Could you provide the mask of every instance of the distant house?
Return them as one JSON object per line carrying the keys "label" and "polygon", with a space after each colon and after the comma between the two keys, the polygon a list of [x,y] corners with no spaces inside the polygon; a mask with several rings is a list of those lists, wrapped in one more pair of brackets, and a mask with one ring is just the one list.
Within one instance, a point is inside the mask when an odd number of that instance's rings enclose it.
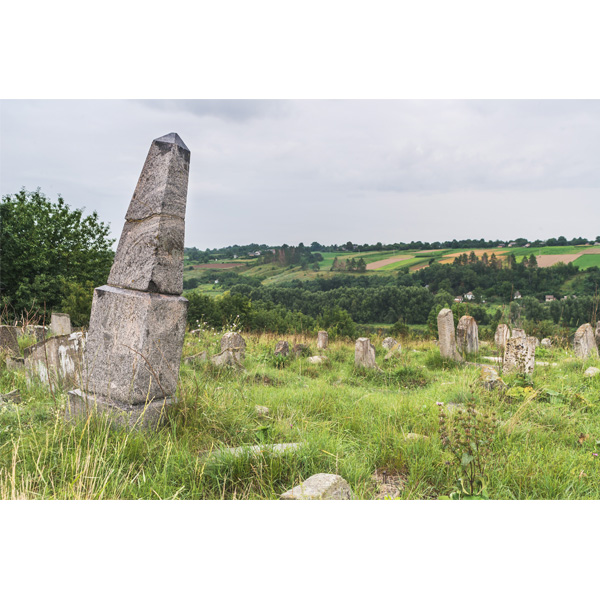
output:
{"label": "distant house", "polygon": [[509,248],[512,247],[516,246],[516,243],[514,242],[510,242],[508,245]]}
{"label": "distant house", "polygon": [[516,300],[517,299],[521,299],[522,297],[522,296],[519,291],[516,291],[513,298]]}
{"label": "distant house", "polygon": [[531,244],[530,243],[527,243],[523,246],[527,248],[531,247]]}
{"label": "distant house", "polygon": [[496,247],[500,248],[504,248],[505,246],[505,244],[500,244]]}
{"label": "distant house", "polygon": [[474,300],[475,299],[475,295],[470,291],[464,295],[464,299],[470,301]]}
{"label": "distant house", "polygon": [[545,301],[548,302],[550,302],[556,300],[556,298],[552,295],[546,295],[545,297]]}
{"label": "distant house", "polygon": [[456,296],[454,300],[455,302],[462,303],[463,301],[463,297],[462,295],[460,296]]}

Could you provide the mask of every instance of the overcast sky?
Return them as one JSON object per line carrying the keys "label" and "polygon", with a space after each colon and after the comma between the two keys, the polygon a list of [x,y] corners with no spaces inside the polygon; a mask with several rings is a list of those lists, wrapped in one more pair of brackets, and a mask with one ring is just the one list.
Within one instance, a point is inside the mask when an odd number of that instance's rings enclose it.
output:
{"label": "overcast sky", "polygon": [[60,193],[69,205],[97,211],[118,239],[126,211],[152,139],[176,131],[192,152],[186,222],[186,245],[202,249],[255,242],[273,245],[305,243],[362,243],[473,238],[547,238],[561,235],[595,237],[600,234],[600,101],[590,101],[294,100],[52,101],[1,101],[0,140],[0,186],[2,195],[38,187],[53,200]]}

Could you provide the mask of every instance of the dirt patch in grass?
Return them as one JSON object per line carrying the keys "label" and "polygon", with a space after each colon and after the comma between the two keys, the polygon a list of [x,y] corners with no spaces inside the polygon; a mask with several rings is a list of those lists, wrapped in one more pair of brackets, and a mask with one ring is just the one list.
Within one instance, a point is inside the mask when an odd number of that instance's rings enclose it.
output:
{"label": "dirt patch in grass", "polygon": [[406,475],[393,468],[387,468],[383,469],[377,469],[373,475],[372,479],[376,487],[376,491],[375,500],[382,500],[387,497],[393,499],[399,497],[404,489],[407,479]]}
{"label": "dirt patch in grass", "polygon": [[582,256],[583,253],[576,254],[568,254],[546,255],[542,255],[536,256],[538,267],[548,267],[552,266],[561,262],[567,264],[572,262],[578,258]]}
{"label": "dirt patch in grass", "polygon": [[375,270],[388,265],[407,260],[414,258],[414,255],[405,255],[401,256],[391,257],[390,258],[377,261],[367,264],[366,269],[369,270]]}

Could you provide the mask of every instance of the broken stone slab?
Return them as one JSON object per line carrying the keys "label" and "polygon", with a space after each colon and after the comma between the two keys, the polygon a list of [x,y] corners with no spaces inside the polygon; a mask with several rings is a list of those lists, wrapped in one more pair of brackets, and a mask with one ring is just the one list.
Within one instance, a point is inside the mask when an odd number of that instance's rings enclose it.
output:
{"label": "broken stone slab", "polygon": [[72,332],[71,319],[69,314],[65,313],[56,313],[52,312],[51,317],[50,330],[52,334],[57,335],[70,335]]}
{"label": "broken stone slab", "polygon": [[503,380],[500,377],[497,371],[493,368],[489,366],[483,366],[481,369],[480,379],[485,389],[489,390],[488,391],[500,389],[504,389],[507,387]]}
{"label": "broken stone slab", "polygon": [[68,392],[65,413],[66,420],[86,420],[91,416],[107,417],[113,425],[138,429],[155,428],[165,420],[169,410],[176,402],[176,398],[163,398],[143,404],[134,405],[87,394],[78,388]]}
{"label": "broken stone slab", "polygon": [[184,363],[189,364],[197,362],[204,362],[208,360],[207,353],[207,351],[203,351],[197,354],[184,358]]}
{"label": "broken stone slab", "polygon": [[347,481],[338,475],[332,474],[320,473],[312,476],[307,479],[301,484],[287,491],[280,496],[280,500],[350,500],[352,497],[352,491]]}
{"label": "broken stone slab", "polygon": [[510,328],[505,324],[499,324],[496,331],[494,338],[494,342],[497,348],[504,351],[507,341],[511,336]]}
{"label": "broken stone slab", "polygon": [[277,356],[288,356],[289,354],[289,344],[287,341],[281,340],[277,342],[274,353]]}
{"label": "broken stone slab", "polygon": [[85,389],[92,395],[113,401],[134,404],[144,404],[149,400],[174,397],[177,384],[185,331],[188,300],[183,297],[121,289],[106,285],[95,289],[93,299],[86,353],[88,380]]}
{"label": "broken stone slab", "polygon": [[295,358],[299,358],[303,356],[307,356],[309,353],[309,346],[306,344],[304,344],[299,343],[294,345],[292,349],[292,353],[297,357]]}
{"label": "broken stone slab", "polygon": [[551,348],[552,346],[552,340],[549,338],[543,338],[541,341],[541,346],[545,348]]}
{"label": "broken stone slab", "polygon": [[457,350],[454,325],[454,319],[451,309],[445,308],[440,311],[437,318],[439,341],[439,346],[441,357],[461,362],[464,360]]}
{"label": "broken stone slab", "polygon": [[183,267],[185,216],[190,156],[190,152],[177,134],[169,134],[153,141],[126,215],[126,222],[121,235],[114,261],[108,280],[108,285],[147,292],[180,295],[183,289]]}
{"label": "broken stone slab", "polygon": [[584,373],[584,377],[594,377],[600,374],[600,369],[599,369],[595,367],[589,367]]}
{"label": "broken stone slab", "polygon": [[221,352],[228,349],[237,351],[241,358],[245,356],[246,343],[243,337],[239,333],[235,332],[228,332],[223,335],[221,342]]}
{"label": "broken stone slab", "polygon": [[328,345],[328,332],[326,331],[319,331],[317,335],[317,349],[319,350],[323,350],[327,349]]}
{"label": "broken stone slab", "polygon": [[376,362],[375,348],[368,338],[357,338],[355,345],[355,366],[357,367],[378,369]]}
{"label": "broken stone slab", "polygon": [[312,364],[321,364],[329,361],[329,358],[325,356],[311,356],[313,357],[308,357],[308,362]]}
{"label": "broken stone slab", "polygon": [[243,369],[243,365],[241,361],[241,351],[226,349],[220,353],[211,357],[210,362],[215,366],[221,368],[229,366],[238,369]]}
{"label": "broken stone slab", "polygon": [[25,360],[23,357],[11,356],[6,357],[6,365],[7,369],[14,370],[25,370]]}
{"label": "broken stone slab", "polygon": [[573,348],[576,356],[581,359],[585,359],[591,356],[594,357],[598,357],[598,350],[595,339],[594,331],[592,327],[588,322],[578,328],[575,334],[573,344]]}
{"label": "broken stone slab", "polygon": [[508,373],[517,372],[527,374],[533,374],[535,363],[535,346],[531,338],[523,337],[513,337],[507,341],[504,357],[503,373]]}
{"label": "broken stone slab", "polygon": [[219,459],[228,456],[240,457],[241,456],[258,456],[268,454],[277,455],[281,455],[299,450],[303,445],[299,443],[281,443],[279,444],[270,444],[225,448],[209,453],[204,453],[208,459]]}
{"label": "broken stone slab", "polygon": [[5,325],[0,325],[0,350],[8,351],[11,354],[16,355],[20,354],[17,331],[16,327]]}
{"label": "broken stone slab", "polygon": [[51,337],[25,349],[24,365],[29,379],[37,376],[42,382],[70,386],[79,385],[85,375],[84,356],[86,341],[85,335],[81,332],[76,332],[69,335]]}
{"label": "broken stone slab", "polygon": [[387,350],[391,350],[393,348],[398,345],[398,342],[392,337],[386,337],[382,342],[382,347]]}
{"label": "broken stone slab", "polygon": [[457,345],[460,351],[469,354],[479,352],[478,326],[474,318],[468,315],[463,315],[458,322],[456,333],[457,341]]}

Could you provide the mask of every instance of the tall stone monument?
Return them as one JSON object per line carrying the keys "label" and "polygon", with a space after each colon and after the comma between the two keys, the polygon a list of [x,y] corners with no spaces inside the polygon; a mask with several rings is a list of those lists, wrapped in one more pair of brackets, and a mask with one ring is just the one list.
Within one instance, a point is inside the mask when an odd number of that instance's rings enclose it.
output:
{"label": "tall stone monument", "polygon": [[496,331],[494,340],[497,348],[503,351],[506,347],[506,343],[511,337],[511,333],[508,325],[504,324],[499,324]]}
{"label": "tall stone monument", "polygon": [[462,361],[464,360],[457,350],[453,315],[451,309],[445,308],[440,311],[437,318],[439,341],[439,347],[442,357],[458,361]]}
{"label": "tall stone monument", "polygon": [[173,402],[178,379],[186,322],[188,301],[180,295],[183,290],[184,227],[190,158],[190,151],[175,132],[153,140],[127,213],[125,223],[107,285],[95,289],[94,293],[85,355],[87,371],[83,389],[70,392],[67,410],[72,415],[86,414],[92,409],[108,412],[118,421],[127,425],[156,423]]}
{"label": "tall stone monument", "polygon": [[360,367],[378,369],[375,358],[375,348],[368,338],[361,337],[356,340],[355,345],[355,366]]}
{"label": "tall stone monument", "polygon": [[598,357],[598,349],[596,343],[594,330],[590,324],[588,323],[580,326],[575,334],[573,344],[575,355],[579,358],[585,359],[591,356]]}
{"label": "tall stone monument", "polygon": [[458,348],[464,353],[470,354],[473,353],[477,353],[479,350],[478,327],[476,321],[472,316],[465,315],[460,318],[456,332]]}
{"label": "tall stone monument", "polygon": [[317,349],[319,350],[323,350],[327,349],[328,345],[328,332],[326,331],[319,331],[317,335]]}
{"label": "tall stone monument", "polygon": [[535,344],[532,337],[511,337],[506,343],[503,364],[503,372],[506,373],[518,372],[526,374],[532,374],[535,366]]}

